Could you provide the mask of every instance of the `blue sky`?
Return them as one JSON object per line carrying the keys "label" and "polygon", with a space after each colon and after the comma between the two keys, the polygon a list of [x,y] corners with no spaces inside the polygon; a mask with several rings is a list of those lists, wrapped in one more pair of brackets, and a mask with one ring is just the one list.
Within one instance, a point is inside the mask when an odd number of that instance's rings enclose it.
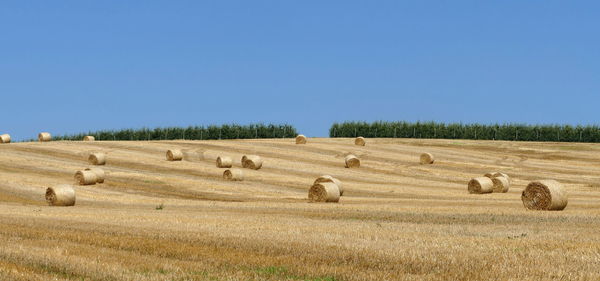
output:
{"label": "blue sky", "polygon": [[500,123],[511,122],[525,123],[598,124],[600,97],[600,3],[591,1],[261,1],[79,1],[4,1],[0,7],[0,133],[10,133],[14,139],[34,138],[41,130],[59,134],[101,129],[259,122],[290,123],[307,136],[326,136],[332,122],[348,120],[368,121],[387,120]]}

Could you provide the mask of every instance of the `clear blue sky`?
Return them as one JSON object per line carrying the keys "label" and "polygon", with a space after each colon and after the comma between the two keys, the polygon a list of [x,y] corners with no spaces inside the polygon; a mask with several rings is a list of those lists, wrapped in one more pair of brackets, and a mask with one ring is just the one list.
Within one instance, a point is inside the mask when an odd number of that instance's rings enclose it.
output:
{"label": "clear blue sky", "polygon": [[78,1],[4,1],[0,7],[0,132],[10,132],[14,139],[34,138],[41,130],[59,134],[99,129],[260,122],[291,123],[307,136],[326,136],[330,125],[335,121],[354,120],[365,121],[388,120],[501,123],[507,122],[581,124],[598,124],[600,99],[600,3],[596,1],[449,1],[226,1]]}

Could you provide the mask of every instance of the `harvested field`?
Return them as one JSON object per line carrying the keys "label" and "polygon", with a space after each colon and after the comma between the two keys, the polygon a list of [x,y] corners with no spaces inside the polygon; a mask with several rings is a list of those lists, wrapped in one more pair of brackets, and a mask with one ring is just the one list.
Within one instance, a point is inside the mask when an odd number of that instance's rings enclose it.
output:
{"label": "harvested field", "polygon": [[[600,233],[600,144],[581,144],[455,140],[369,139],[367,147],[354,145],[354,139],[311,138],[307,145],[296,145],[293,139],[121,142],[105,141],[85,142],[9,143],[0,147],[0,280],[393,280],[600,280]],[[46,187],[73,182],[73,172],[87,165],[86,155],[91,151],[110,151],[110,160],[102,169],[107,173],[104,185],[74,186],[77,197],[75,207],[48,206],[45,197]],[[234,159],[233,168],[242,168],[238,160],[244,155],[259,155],[265,161],[260,170],[244,169],[244,181],[224,181],[222,169],[215,167],[215,158],[172,162],[165,161],[165,151],[173,147],[215,155],[228,155]],[[526,210],[520,198],[527,183],[542,179],[558,180],[568,192],[568,206],[561,212]],[[325,174],[337,178],[344,183],[344,196],[336,203],[308,203],[308,190],[316,178]],[[502,171],[510,176],[511,185],[508,193],[469,194],[466,187],[471,178],[480,177],[490,171]],[[343,164],[347,154],[355,154],[361,161],[360,169],[346,169]],[[417,160],[423,150],[436,155],[435,165],[420,165]]]}

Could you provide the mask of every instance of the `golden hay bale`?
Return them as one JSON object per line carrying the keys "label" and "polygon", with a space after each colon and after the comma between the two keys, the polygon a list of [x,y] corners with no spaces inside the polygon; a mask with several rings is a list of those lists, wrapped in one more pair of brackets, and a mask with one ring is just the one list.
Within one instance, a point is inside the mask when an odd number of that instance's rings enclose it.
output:
{"label": "golden hay bale", "polygon": [[566,190],[560,183],[554,180],[541,180],[529,183],[523,192],[521,198],[525,208],[532,210],[562,210],[568,205],[568,198]]}
{"label": "golden hay bale", "polygon": [[231,157],[225,156],[218,156],[216,160],[216,166],[219,168],[231,168],[233,163],[233,161]]}
{"label": "golden hay bale", "polygon": [[493,183],[493,192],[498,193],[504,193],[508,192],[510,185],[510,183],[508,179],[504,177],[501,176],[492,178],[491,179]]}
{"label": "golden hay bale", "polygon": [[263,164],[263,161],[259,156],[255,155],[246,155],[242,157],[242,165],[245,169],[246,168],[257,170],[261,168]]}
{"label": "golden hay bale", "polygon": [[331,182],[323,182],[317,183],[312,185],[309,191],[308,197],[310,202],[339,202],[340,197],[340,193],[339,188],[335,183]]}
{"label": "golden hay bale", "polygon": [[11,142],[11,138],[9,134],[3,134],[1,135],[0,136],[0,143],[9,143]]}
{"label": "golden hay bale", "polygon": [[340,196],[343,196],[344,190],[342,182],[336,178],[333,177],[329,175],[324,175],[319,177],[314,181],[313,185],[314,184],[325,182],[331,182],[337,185],[340,193]]}
{"label": "golden hay bale", "polygon": [[224,179],[234,181],[243,181],[244,177],[243,171],[240,169],[228,169],[224,171],[223,176]]}
{"label": "golden hay bale", "polygon": [[47,142],[51,141],[52,138],[50,133],[46,132],[43,132],[38,134],[38,140],[41,142]]}
{"label": "golden hay bale", "polygon": [[96,174],[97,179],[97,183],[104,183],[105,177],[105,173],[103,169],[97,168],[86,168],[85,171],[90,171]]}
{"label": "golden hay bale", "polygon": [[62,185],[57,185],[52,187],[48,187],[46,191],[45,198],[49,205],[54,206],[74,206],[76,199],[75,192],[74,188],[70,185],[60,184]]}
{"label": "golden hay bale", "polygon": [[494,185],[491,179],[487,177],[478,177],[470,180],[468,184],[468,189],[469,193],[473,194],[477,194],[492,193],[493,191],[493,187]]}
{"label": "golden hay bale", "polygon": [[435,160],[433,155],[429,153],[422,153],[420,156],[420,164],[433,164]]}
{"label": "golden hay bale", "polygon": [[93,165],[105,165],[106,163],[106,154],[101,152],[95,152],[90,154],[88,158],[88,162]]}
{"label": "golden hay bale", "polygon": [[81,171],[77,171],[74,177],[76,181],[79,185],[93,185],[97,183],[97,177],[95,173],[91,171],[83,171],[79,170]]}
{"label": "golden hay bale", "polygon": [[83,141],[95,141],[95,137],[93,136],[85,136],[83,139]]}
{"label": "golden hay bale", "polygon": [[345,159],[346,168],[359,168],[360,166],[360,160],[354,155],[350,154],[346,156]]}
{"label": "golden hay bale", "polygon": [[181,150],[177,149],[172,149],[174,150],[168,150],[166,153],[166,157],[168,161],[181,161],[183,158],[183,153]]}
{"label": "golden hay bale", "polygon": [[511,179],[507,174],[500,172],[490,172],[488,173],[487,173],[483,176],[487,177],[491,179],[497,177],[504,177],[509,181],[507,182],[511,183]]}
{"label": "golden hay bale", "polygon": [[355,140],[355,145],[364,146],[366,145],[366,141],[365,141],[364,137],[357,137]]}
{"label": "golden hay bale", "polygon": [[307,138],[303,135],[298,135],[296,138],[296,144],[306,144],[307,142]]}

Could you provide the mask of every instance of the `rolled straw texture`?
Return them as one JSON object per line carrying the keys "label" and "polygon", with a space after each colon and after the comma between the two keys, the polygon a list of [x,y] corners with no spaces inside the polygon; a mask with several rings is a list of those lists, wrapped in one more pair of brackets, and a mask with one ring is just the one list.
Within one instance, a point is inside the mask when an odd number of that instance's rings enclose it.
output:
{"label": "rolled straw texture", "polygon": [[223,172],[223,177],[225,180],[238,181],[243,181],[244,177],[243,171],[240,169],[228,169]]}
{"label": "rolled straw texture", "polygon": [[298,135],[296,138],[296,144],[306,144],[307,142],[307,138],[303,135]]}
{"label": "rolled straw texture", "polygon": [[324,175],[319,177],[314,181],[313,185],[314,184],[325,182],[331,182],[337,185],[340,193],[340,196],[343,196],[344,190],[342,182],[340,180],[329,175]]}
{"label": "rolled straw texture", "polygon": [[522,193],[521,198],[525,208],[532,210],[564,210],[568,203],[568,196],[565,188],[558,182],[554,180],[542,180],[529,183],[529,184]]}
{"label": "rolled straw texture", "polygon": [[181,150],[177,149],[172,149],[174,150],[168,150],[166,154],[166,157],[168,161],[181,161],[183,158],[183,153]]}
{"label": "rolled straw texture", "polygon": [[95,141],[95,137],[93,136],[85,136],[83,139],[83,141]]}
{"label": "rolled straw texture", "polygon": [[93,165],[105,165],[106,163],[106,154],[101,152],[93,152],[95,153],[91,153],[88,157],[88,162]]}
{"label": "rolled straw texture", "polygon": [[233,163],[233,161],[231,157],[225,156],[218,156],[216,160],[216,166],[219,168],[231,168]]}
{"label": "rolled straw texture", "polygon": [[366,145],[366,141],[365,141],[364,137],[357,137],[355,140],[355,145],[361,146],[365,146]]}
{"label": "rolled straw texture", "polygon": [[423,164],[433,164],[435,160],[433,155],[429,153],[422,153],[420,156],[420,163]]}
{"label": "rolled straw texture", "polygon": [[242,165],[245,169],[246,168],[257,170],[261,168],[263,164],[263,160],[259,156],[255,155],[246,155]]}
{"label": "rolled straw texture", "polygon": [[9,134],[3,134],[1,135],[0,136],[0,143],[9,143],[11,142],[11,138]]}
{"label": "rolled straw texture", "polygon": [[313,185],[309,190],[308,198],[310,202],[339,202],[340,196],[339,187],[335,183],[329,182],[322,182]]}
{"label": "rolled straw texture", "polygon": [[492,178],[491,179],[493,183],[493,192],[498,193],[505,193],[509,191],[510,185],[509,181],[506,177],[500,176]]}
{"label": "rolled straw texture", "polygon": [[86,168],[85,171],[90,171],[96,174],[97,180],[96,182],[99,183],[104,183],[105,177],[105,173],[103,169],[97,168]]}
{"label": "rolled straw texture", "polygon": [[492,193],[493,191],[493,183],[491,179],[487,177],[478,177],[470,180],[468,184],[468,189],[469,193],[473,194],[477,194]]}
{"label": "rolled straw texture", "polygon": [[95,173],[91,171],[83,171],[79,170],[81,171],[77,171],[74,177],[76,181],[79,185],[93,185],[97,183],[97,177]]}
{"label": "rolled straw texture", "polygon": [[70,185],[66,185],[57,185],[52,187],[48,187],[45,194],[45,198],[49,205],[54,206],[74,206],[76,199],[75,192],[74,188]]}
{"label": "rolled straw texture", "polygon": [[43,132],[38,134],[38,140],[41,142],[47,142],[51,141],[52,138],[50,133],[46,132]]}
{"label": "rolled straw texture", "polygon": [[360,166],[360,160],[354,155],[350,154],[345,157],[345,167],[348,168],[359,168]]}

